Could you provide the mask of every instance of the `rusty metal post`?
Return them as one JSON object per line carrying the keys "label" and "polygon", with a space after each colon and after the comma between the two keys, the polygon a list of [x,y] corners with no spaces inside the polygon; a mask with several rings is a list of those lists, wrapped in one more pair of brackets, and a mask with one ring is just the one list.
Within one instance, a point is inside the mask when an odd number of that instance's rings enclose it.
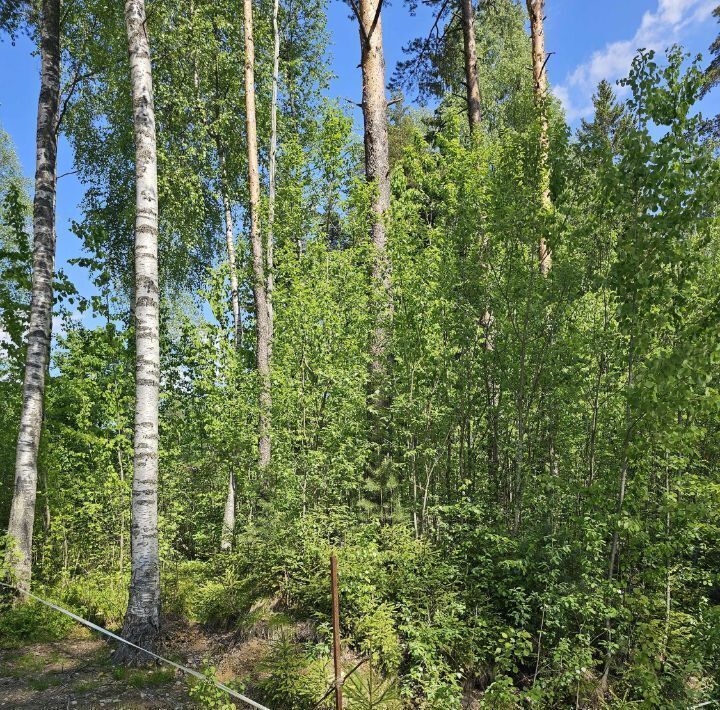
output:
{"label": "rusty metal post", "polygon": [[331,553],[330,561],[331,563],[331,584],[332,606],[333,640],[334,673],[335,681],[335,704],[336,710],[343,710],[341,655],[339,614],[339,598],[337,564],[337,559],[334,553]]}

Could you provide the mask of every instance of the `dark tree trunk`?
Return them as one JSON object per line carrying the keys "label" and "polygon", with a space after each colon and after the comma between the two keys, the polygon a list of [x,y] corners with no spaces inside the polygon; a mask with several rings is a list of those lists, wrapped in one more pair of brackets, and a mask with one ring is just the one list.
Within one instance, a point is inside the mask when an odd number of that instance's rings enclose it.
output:
{"label": "dark tree trunk", "polygon": [[474,10],[472,0],[461,0],[462,20],[464,47],[464,57],[466,80],[466,89],[468,112],[468,118],[471,132],[476,132],[480,125],[482,116],[481,111],[480,96],[478,76]]}

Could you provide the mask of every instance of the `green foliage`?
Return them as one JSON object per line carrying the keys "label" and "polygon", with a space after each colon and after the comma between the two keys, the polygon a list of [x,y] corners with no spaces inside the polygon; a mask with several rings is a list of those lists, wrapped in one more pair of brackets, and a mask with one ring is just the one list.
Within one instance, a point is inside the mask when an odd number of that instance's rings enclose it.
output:
{"label": "green foliage", "polygon": [[[189,692],[190,697],[202,707],[214,710],[234,710],[238,706],[230,700],[231,696],[226,692],[218,687],[212,682],[215,678],[216,670],[212,665],[205,664],[202,672],[209,682],[204,682],[194,678],[190,679]],[[240,691],[244,689],[241,683],[231,683],[227,686]]]}
{"label": "green foliage", "polygon": [[[257,387],[251,283],[247,261],[241,30],[237,2],[196,0],[191,6],[157,0],[150,15],[159,134],[162,292],[160,506],[163,608],[186,619],[273,645],[254,687],[272,707],[314,708],[331,684],[329,554],[339,558],[342,641],[345,655],[364,663],[345,685],[350,707],[459,708],[472,697],[483,707],[687,707],[718,695],[720,684],[720,478],[718,464],[720,269],[720,164],[696,107],[708,77],[676,47],[662,61],[649,51],[636,56],[621,101],[605,81],[594,96],[595,115],[572,138],[557,105],[550,106],[552,211],[542,208],[538,186],[543,179],[523,4],[507,0],[481,4],[476,21],[485,124],[471,142],[462,113],[462,43],[456,16],[442,16],[437,37],[412,44],[403,80],[439,102],[434,113],[394,108],[391,127],[392,199],[387,228],[394,310],[389,329],[388,407],[368,411],[368,341],[377,305],[369,273],[374,254],[368,238],[372,189],[361,176],[362,150],[349,116],[320,95],[328,80],[324,10],[319,3],[282,3],[280,147],[275,223],[272,464],[266,472],[257,470]],[[95,0],[69,6],[65,21],[68,67],[90,75],[69,102],[66,127],[87,192],[76,233],[83,239],[95,288],[88,322],[66,311],[50,367],[39,468],[34,580],[103,625],[119,626],[126,602],[129,556],[134,351],[129,308],[134,189],[125,39],[121,15]],[[28,289],[27,199],[6,140],[1,153],[0,300],[3,358],[0,368],[0,514],[10,506]],[[68,633],[63,619],[30,604],[3,611],[0,632],[12,642]],[[271,40],[269,4],[257,5],[259,129],[263,164],[269,137]],[[233,347],[221,195],[231,201],[239,258],[243,345]],[[236,527],[232,552],[218,553],[230,475],[236,480]],[[208,707],[232,707],[225,694],[208,684],[192,684],[191,696]],[[543,279],[536,261],[540,235],[552,245],[553,270]],[[269,206],[262,202],[263,234]]]}
{"label": "green foliage", "polygon": [[271,706],[281,706],[293,710],[310,710],[315,707],[331,707],[330,701],[318,706],[317,704],[323,696],[329,684],[328,673],[330,661],[326,658],[312,658],[288,637],[281,637],[273,646],[269,656],[261,662],[259,671],[267,675],[258,682],[258,688],[266,702]]}
{"label": "green foliage", "polygon": [[359,710],[399,710],[402,706],[402,701],[396,677],[384,677],[370,665],[367,670],[357,671],[346,678],[343,685],[343,695],[348,701],[348,707]]}
{"label": "green foliage", "polygon": [[70,635],[77,625],[72,619],[38,602],[31,600],[26,603],[10,606],[5,606],[0,611],[0,637],[3,645],[13,646],[28,643],[46,642],[65,638]]}
{"label": "green foliage", "polygon": [[146,669],[131,669],[119,666],[113,666],[112,671],[112,675],[115,680],[121,681],[135,688],[150,688],[169,683],[175,678],[175,670],[166,668]]}
{"label": "green foliage", "polygon": [[127,605],[129,579],[127,575],[119,575],[111,576],[95,572],[72,578],[61,584],[60,591],[63,600],[74,609],[78,609],[84,617],[108,629],[117,630],[121,628]]}

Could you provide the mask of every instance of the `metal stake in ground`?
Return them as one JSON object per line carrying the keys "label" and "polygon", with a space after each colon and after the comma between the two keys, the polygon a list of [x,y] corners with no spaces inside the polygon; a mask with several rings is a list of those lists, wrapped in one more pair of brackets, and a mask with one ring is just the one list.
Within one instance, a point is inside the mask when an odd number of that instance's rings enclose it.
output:
{"label": "metal stake in ground", "polygon": [[333,640],[334,671],[335,681],[335,704],[336,710],[342,710],[343,706],[342,685],[341,652],[339,614],[339,597],[338,584],[337,561],[335,554],[331,554],[331,584],[332,606]]}

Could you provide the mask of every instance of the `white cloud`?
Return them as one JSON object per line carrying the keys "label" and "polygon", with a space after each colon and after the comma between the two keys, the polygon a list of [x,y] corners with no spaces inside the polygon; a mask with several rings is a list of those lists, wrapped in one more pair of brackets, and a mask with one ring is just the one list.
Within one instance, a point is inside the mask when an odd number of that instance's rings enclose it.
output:
{"label": "white cloud", "polygon": [[591,57],[571,71],[563,82],[554,88],[553,93],[563,102],[568,121],[573,122],[592,113],[591,97],[600,80],[606,79],[612,82],[628,73],[633,58],[638,48],[661,50],[680,40],[682,33],[689,27],[708,20],[718,0],[657,0],[656,10],[644,12],[640,25],[631,39],[609,42],[604,48],[593,53]]}

